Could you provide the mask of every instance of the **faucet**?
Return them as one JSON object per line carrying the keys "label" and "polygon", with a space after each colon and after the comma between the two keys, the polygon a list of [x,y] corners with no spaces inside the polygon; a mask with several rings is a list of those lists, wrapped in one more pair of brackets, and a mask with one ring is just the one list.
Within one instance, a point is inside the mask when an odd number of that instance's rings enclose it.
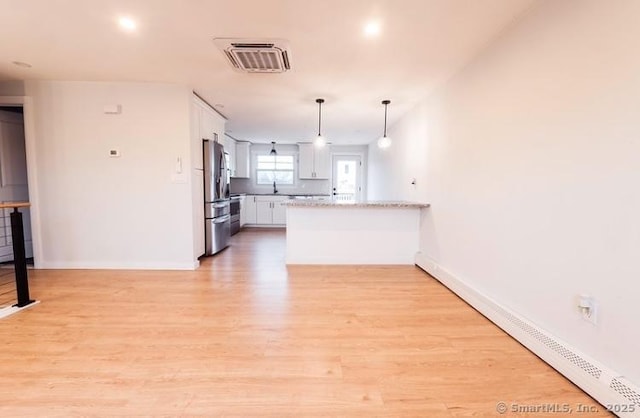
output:
{"label": "faucet", "polygon": [[276,183],[274,180],[273,185],[273,192],[274,194],[278,193],[278,191],[276,187]]}

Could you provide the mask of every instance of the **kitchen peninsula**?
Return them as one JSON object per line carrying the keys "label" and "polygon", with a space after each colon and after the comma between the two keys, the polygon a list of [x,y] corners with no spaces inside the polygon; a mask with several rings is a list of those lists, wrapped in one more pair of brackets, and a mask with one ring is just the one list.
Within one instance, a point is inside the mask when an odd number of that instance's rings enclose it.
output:
{"label": "kitchen peninsula", "polygon": [[421,212],[430,206],[426,204],[409,202],[377,201],[348,203],[333,201],[294,200],[286,203],[287,210],[286,264],[414,264],[415,255],[418,250]]}

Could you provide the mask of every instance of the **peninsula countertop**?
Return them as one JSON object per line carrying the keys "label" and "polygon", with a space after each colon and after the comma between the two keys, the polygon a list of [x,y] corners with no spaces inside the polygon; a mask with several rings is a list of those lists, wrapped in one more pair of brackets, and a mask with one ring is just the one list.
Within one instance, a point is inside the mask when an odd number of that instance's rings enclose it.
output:
{"label": "peninsula countertop", "polygon": [[406,201],[371,201],[349,202],[326,200],[319,200],[294,199],[282,203],[289,207],[300,207],[345,208],[426,208],[431,204]]}

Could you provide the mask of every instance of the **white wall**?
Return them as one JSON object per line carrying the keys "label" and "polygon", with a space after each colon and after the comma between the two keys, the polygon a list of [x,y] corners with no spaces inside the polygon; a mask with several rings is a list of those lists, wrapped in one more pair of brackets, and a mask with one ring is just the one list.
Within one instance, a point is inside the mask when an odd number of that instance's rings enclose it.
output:
{"label": "white wall", "polygon": [[[189,121],[190,90],[181,86],[149,83],[41,82],[26,82],[26,94],[33,99],[35,155],[38,167],[36,180],[30,182],[31,192],[38,194],[41,229],[40,266],[54,268],[193,268],[192,209],[189,176],[174,176],[177,157],[183,157],[186,167],[190,167]],[[102,107],[114,104],[123,106],[120,115],[105,114]],[[120,150],[121,158],[110,158],[108,151],[114,147]]]}
{"label": "white wall", "polygon": [[[460,279],[633,381],[640,384],[637,296],[640,292],[640,265],[637,261],[640,248],[640,116],[640,26],[636,23],[640,12],[640,2],[632,0],[607,1],[544,1],[448,83],[389,130],[394,146],[382,153],[372,143],[369,158],[369,198],[424,200],[432,205],[423,218],[420,250]],[[577,294],[590,293],[599,302],[599,323],[594,326],[580,319],[576,305]],[[415,187],[410,185],[411,177],[418,179]]]}

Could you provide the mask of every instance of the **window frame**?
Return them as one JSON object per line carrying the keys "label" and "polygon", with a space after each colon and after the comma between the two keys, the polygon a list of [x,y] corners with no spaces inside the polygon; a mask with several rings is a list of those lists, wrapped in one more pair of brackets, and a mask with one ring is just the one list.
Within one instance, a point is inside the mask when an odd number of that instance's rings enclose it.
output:
{"label": "window frame", "polygon": [[276,181],[277,186],[284,186],[293,187],[296,185],[297,177],[297,155],[294,153],[284,152],[280,152],[274,157],[290,157],[292,160],[292,170],[286,169],[287,170],[275,168],[268,170],[258,168],[258,162],[260,157],[271,157],[269,151],[255,153],[253,158],[254,168],[253,172],[256,186],[271,186],[273,183],[260,183],[258,173],[262,171],[275,173],[278,172],[292,172],[292,183],[280,183]]}

